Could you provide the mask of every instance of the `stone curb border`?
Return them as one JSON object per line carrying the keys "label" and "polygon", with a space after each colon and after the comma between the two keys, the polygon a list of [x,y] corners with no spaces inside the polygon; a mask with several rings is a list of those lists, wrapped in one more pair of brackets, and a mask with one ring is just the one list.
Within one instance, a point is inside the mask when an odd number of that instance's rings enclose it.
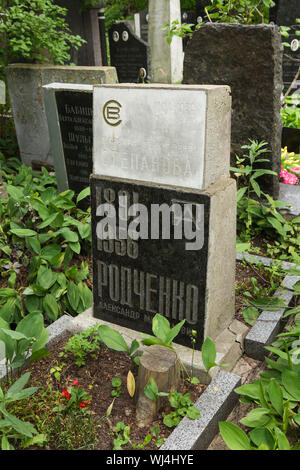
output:
{"label": "stone curb border", "polygon": [[[286,306],[281,309],[274,311],[263,311],[258,318],[256,322],[245,337],[244,344],[244,350],[246,355],[256,360],[263,361],[267,353],[265,346],[270,345],[275,340],[276,336],[280,331],[282,326],[283,315],[286,310]],[[300,279],[300,267],[299,269],[299,276],[293,276],[287,275],[283,280],[280,287],[276,291],[273,297],[276,297],[284,300],[286,305],[289,305],[293,297],[293,287]],[[240,261],[244,259],[254,264],[262,263],[266,266],[270,266],[278,260],[255,255],[251,255],[244,253],[238,253],[236,259]],[[283,269],[288,269],[296,266],[294,263],[282,262]]]}
{"label": "stone curb border", "polygon": [[218,432],[218,422],[226,419],[232,410],[238,400],[238,396],[234,391],[237,387],[241,385],[241,377],[231,373],[221,370],[203,393],[195,404],[200,411],[200,417],[196,420],[192,420],[186,417],[178,425],[160,448],[161,451],[172,450],[206,450]]}

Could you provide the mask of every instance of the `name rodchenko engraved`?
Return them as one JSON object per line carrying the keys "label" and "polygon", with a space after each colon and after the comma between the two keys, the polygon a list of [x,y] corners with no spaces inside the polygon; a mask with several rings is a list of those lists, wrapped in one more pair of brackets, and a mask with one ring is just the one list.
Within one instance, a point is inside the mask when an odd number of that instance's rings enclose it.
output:
{"label": "name rodchenko engraved", "polygon": [[[99,318],[147,333],[151,333],[152,319],[157,312],[163,315],[174,325],[185,318],[186,321],[176,342],[190,346],[190,335],[193,328],[199,332],[197,347],[200,348],[203,338],[203,327],[204,323],[207,255],[208,248],[209,198],[202,194],[190,192],[183,192],[165,187],[137,183],[106,177],[98,177],[93,175],[91,179],[94,291],[94,315]],[[179,220],[176,212],[169,211],[169,227],[164,226],[164,210],[160,212],[161,222],[158,231],[156,226],[151,232],[151,206],[160,206],[163,200],[165,211],[166,207],[190,207],[189,215],[182,209],[182,214],[189,218],[195,234],[198,223],[202,231],[201,239],[193,240],[182,229],[182,237],[179,239]],[[103,221],[117,214],[118,216],[112,226],[114,239],[99,238],[99,227]],[[138,208],[147,207],[147,217],[140,213],[138,217],[131,212],[132,207]],[[120,202],[125,195],[128,207],[126,212]],[[124,215],[127,217],[127,233],[125,233]],[[142,228],[148,226],[148,238]],[[193,249],[187,249],[187,244],[191,244]],[[104,215],[103,207],[107,209]],[[156,238],[151,238],[154,232]],[[170,237],[165,236],[169,231]],[[137,231],[140,236],[136,238]]]}

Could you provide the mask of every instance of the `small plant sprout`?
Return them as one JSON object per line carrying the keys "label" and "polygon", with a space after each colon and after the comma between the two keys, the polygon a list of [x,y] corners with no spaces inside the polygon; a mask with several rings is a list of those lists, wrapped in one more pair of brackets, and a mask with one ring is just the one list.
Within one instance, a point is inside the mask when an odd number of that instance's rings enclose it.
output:
{"label": "small plant sprout", "polygon": [[120,378],[115,377],[115,378],[112,379],[112,384],[113,390],[111,392],[111,396],[114,397],[119,397],[121,394],[121,388],[122,382]]}

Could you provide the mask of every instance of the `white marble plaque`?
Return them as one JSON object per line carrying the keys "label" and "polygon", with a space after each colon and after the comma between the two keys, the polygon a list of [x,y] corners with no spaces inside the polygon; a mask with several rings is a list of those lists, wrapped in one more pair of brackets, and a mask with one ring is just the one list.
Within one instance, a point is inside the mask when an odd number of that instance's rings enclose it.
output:
{"label": "white marble plaque", "polygon": [[94,174],[109,176],[202,189],[203,183],[207,95],[205,91],[195,88],[189,89],[177,87],[158,87],[130,85],[110,87],[94,87],[94,132],[93,155],[93,170]]}

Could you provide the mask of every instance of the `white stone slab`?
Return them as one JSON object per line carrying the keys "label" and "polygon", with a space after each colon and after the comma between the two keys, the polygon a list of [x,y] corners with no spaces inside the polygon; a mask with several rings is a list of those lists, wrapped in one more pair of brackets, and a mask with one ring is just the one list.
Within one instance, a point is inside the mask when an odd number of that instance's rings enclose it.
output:
{"label": "white stone slab", "polygon": [[228,87],[211,86],[166,85],[133,85],[124,84],[112,86],[95,86],[94,91],[94,123],[93,168],[94,174],[173,185],[191,188],[202,189],[215,182],[218,178],[229,174],[230,124],[231,101]]}

